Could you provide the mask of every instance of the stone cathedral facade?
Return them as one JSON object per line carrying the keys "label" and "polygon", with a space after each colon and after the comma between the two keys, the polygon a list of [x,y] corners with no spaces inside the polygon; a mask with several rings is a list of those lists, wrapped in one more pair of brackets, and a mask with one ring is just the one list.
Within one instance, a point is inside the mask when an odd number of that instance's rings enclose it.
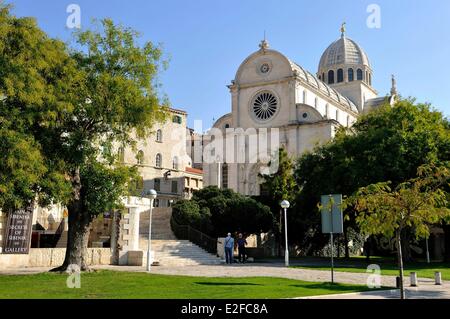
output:
{"label": "stone cathedral facade", "polygon": [[[231,112],[220,117],[215,123],[211,132],[222,132],[223,136],[236,129],[246,132],[255,129],[259,138],[261,133],[271,135],[269,131],[275,128],[278,132],[278,136],[274,135],[278,143],[268,142],[276,147],[284,147],[290,155],[296,157],[333,138],[338,126],[350,127],[360,115],[386,103],[393,104],[396,96],[395,81],[393,77],[391,93],[380,97],[372,85],[373,70],[367,54],[356,42],[346,36],[344,27],[340,38],[332,43],[325,51],[320,60],[316,75],[306,70],[280,52],[270,48],[267,41],[263,40],[259,46],[259,50],[247,57],[238,68],[235,78],[228,87],[231,94]],[[235,143],[231,148],[226,146],[227,142],[214,145],[215,137],[210,138],[204,152],[211,153],[211,160],[203,165],[205,185],[216,185],[222,188],[229,188],[246,195],[259,195],[261,181],[258,175],[265,164],[259,160],[252,160],[247,150],[257,142],[247,135],[242,143]],[[215,156],[218,147],[223,150],[221,156]],[[235,157],[244,156],[246,161],[237,161]],[[210,132],[210,137],[217,134]]]}

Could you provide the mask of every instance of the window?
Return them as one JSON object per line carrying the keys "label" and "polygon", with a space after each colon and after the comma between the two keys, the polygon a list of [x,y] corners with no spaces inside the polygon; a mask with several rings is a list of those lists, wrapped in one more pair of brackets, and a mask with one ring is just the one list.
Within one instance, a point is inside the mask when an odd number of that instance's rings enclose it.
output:
{"label": "window", "polygon": [[369,75],[369,85],[372,85],[372,76],[370,72]]}
{"label": "window", "polygon": [[173,123],[182,124],[182,120],[181,116],[175,115],[174,115],[172,119]]}
{"label": "window", "polygon": [[332,70],[331,69],[328,73],[328,83],[330,84],[334,84],[334,71]]}
{"label": "window", "polygon": [[348,81],[350,82],[354,81],[354,71],[351,67],[349,70],[348,68]]}
{"label": "window", "polygon": [[158,129],[156,135],[156,141],[158,142],[162,142],[162,130]]}
{"label": "window", "polygon": [[139,150],[136,156],[138,166],[139,165],[145,164],[144,163],[144,152],[141,150]]}
{"label": "window", "polygon": [[222,167],[222,187],[223,189],[227,189],[228,187],[228,166],[225,162]]}
{"label": "window", "polygon": [[365,77],[366,75],[365,80],[367,83],[368,81],[368,72],[366,71]]}
{"label": "window", "polygon": [[272,93],[268,92],[262,92],[255,97],[252,104],[253,113],[257,119],[262,121],[266,121],[270,119],[274,116],[278,109],[278,102],[276,97]]}
{"label": "window", "polygon": [[119,147],[118,152],[118,158],[119,162],[123,163],[125,159],[125,154],[124,147]]}
{"label": "window", "polygon": [[156,156],[155,162],[155,166],[159,168],[163,167],[162,166],[162,157],[160,153],[159,152]]}
{"label": "window", "polygon": [[336,110],[335,118],[337,122],[338,120],[339,122],[339,110]]}
{"label": "window", "polygon": [[179,160],[177,156],[176,155],[173,159],[173,168],[174,170],[178,170],[179,168]]}
{"label": "window", "polygon": [[226,129],[230,128],[230,124],[225,124],[224,128]]}
{"label": "window", "polygon": [[358,81],[363,80],[363,71],[360,69],[358,69],[357,72],[357,79]]}
{"label": "window", "polygon": [[307,90],[303,91],[303,104],[307,104],[307,91],[305,91]]}
{"label": "window", "polygon": [[325,114],[326,112],[325,116],[328,120],[329,116],[329,105],[327,102],[325,109]]}
{"label": "window", "polygon": [[318,99],[316,96],[315,101],[315,108],[318,108]]}
{"label": "window", "polygon": [[154,201],[154,205],[152,206],[156,207],[160,207],[160,200],[159,199],[155,199]]}
{"label": "window", "polygon": [[161,186],[160,188],[161,180],[159,179],[154,179],[154,190],[156,191],[160,191],[160,190]]}
{"label": "window", "polygon": [[325,82],[325,73],[322,73],[322,81]]}
{"label": "window", "polygon": [[171,192],[174,193],[178,193],[178,182],[176,181],[172,181],[171,186]]}
{"label": "window", "polygon": [[337,74],[337,82],[339,83],[344,82],[344,74],[343,69],[338,69]]}

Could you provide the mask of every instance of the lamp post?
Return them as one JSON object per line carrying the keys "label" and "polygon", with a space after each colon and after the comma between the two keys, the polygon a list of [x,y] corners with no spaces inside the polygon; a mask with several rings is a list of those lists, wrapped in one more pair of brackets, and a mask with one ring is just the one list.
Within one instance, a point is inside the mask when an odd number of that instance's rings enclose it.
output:
{"label": "lamp post", "polygon": [[151,240],[152,220],[152,213],[154,200],[157,198],[157,192],[153,189],[151,189],[144,193],[150,200],[149,222],[149,231],[148,240],[147,259],[147,272],[150,272],[151,268]]}
{"label": "lamp post", "polygon": [[289,265],[289,256],[288,245],[287,226],[287,210],[290,206],[290,205],[289,201],[285,200],[283,200],[280,205],[284,210],[285,228],[285,266],[288,267]]}

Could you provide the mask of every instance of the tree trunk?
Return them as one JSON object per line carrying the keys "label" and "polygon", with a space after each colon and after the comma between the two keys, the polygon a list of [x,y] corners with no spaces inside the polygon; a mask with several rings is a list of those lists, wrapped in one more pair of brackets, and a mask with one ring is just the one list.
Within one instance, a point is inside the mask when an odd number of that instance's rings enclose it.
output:
{"label": "tree trunk", "polygon": [[344,229],[344,236],[345,258],[346,259],[348,260],[350,257],[349,245],[348,240],[348,229],[346,226]]}
{"label": "tree trunk", "polygon": [[87,249],[90,231],[90,224],[92,220],[91,216],[87,212],[83,205],[80,174],[79,169],[76,169],[72,178],[73,192],[73,198],[67,207],[69,215],[68,218],[68,238],[65,259],[61,266],[51,270],[51,271],[60,272],[67,271],[70,266],[75,265],[79,267],[81,271],[88,271],[89,269],[87,259]]}
{"label": "tree trunk", "polygon": [[401,299],[405,299],[405,294],[403,282],[404,271],[403,266],[402,247],[401,232],[400,230],[396,232],[397,249],[398,261],[399,272],[400,282],[400,297]]}

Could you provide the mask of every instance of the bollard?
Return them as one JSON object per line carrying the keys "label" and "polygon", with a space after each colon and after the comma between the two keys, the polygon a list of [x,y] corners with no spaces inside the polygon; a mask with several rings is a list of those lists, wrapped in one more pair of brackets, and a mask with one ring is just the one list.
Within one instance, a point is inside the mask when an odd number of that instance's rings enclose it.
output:
{"label": "bollard", "polygon": [[411,281],[410,286],[412,287],[416,287],[418,286],[417,273],[415,272],[411,272],[410,275],[410,283]]}
{"label": "bollard", "polygon": [[396,278],[396,288],[399,289],[400,289],[400,278],[398,275]]}
{"label": "bollard", "polygon": [[441,272],[435,272],[435,285],[442,285],[442,279]]}

